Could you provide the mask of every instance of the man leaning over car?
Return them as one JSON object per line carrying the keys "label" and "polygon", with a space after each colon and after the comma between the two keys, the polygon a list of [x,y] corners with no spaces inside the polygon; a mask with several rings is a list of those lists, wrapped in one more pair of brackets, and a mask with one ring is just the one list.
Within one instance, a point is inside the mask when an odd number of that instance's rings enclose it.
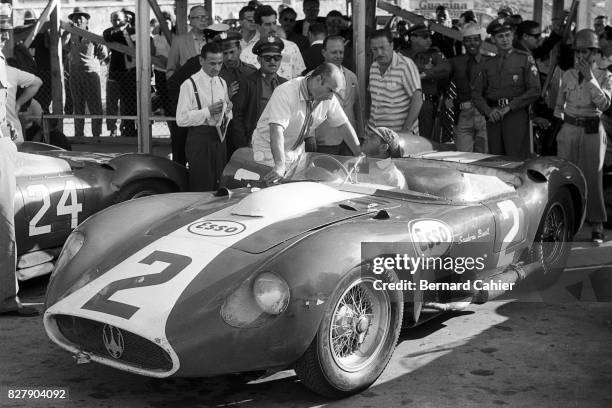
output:
{"label": "man leaning over car", "polygon": [[264,177],[264,181],[275,182],[283,178],[287,169],[287,165],[295,162],[304,151],[305,142],[310,138],[308,142],[316,145],[314,138],[314,131],[326,118],[329,125],[336,128],[354,155],[358,155],[360,151],[357,135],[335,95],[338,91],[344,76],[338,67],[329,63],[323,63],[307,76],[295,78],[280,85],[275,89],[258,122],[252,138],[252,143],[255,161],[268,165],[272,168]]}
{"label": "man leaning over car", "polygon": [[[0,315],[9,315],[34,316],[39,313],[36,309],[22,305],[17,295],[18,287],[15,273],[16,261],[16,243],[14,225],[14,201],[16,186],[15,165],[17,154],[17,150],[12,138],[6,119],[6,107],[8,82],[6,74],[6,63],[4,55],[0,52]],[[0,5],[0,51],[9,40],[12,27],[9,19],[11,14],[11,10],[8,4],[4,3]]]}

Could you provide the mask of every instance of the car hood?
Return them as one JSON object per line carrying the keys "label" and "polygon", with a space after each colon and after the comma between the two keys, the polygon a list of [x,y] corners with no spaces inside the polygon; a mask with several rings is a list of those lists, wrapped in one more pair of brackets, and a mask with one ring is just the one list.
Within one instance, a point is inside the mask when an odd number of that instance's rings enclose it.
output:
{"label": "car hood", "polygon": [[69,163],[70,167],[74,169],[93,165],[97,166],[108,163],[114,158],[123,155],[123,153],[102,153],[84,152],[74,151],[53,150],[49,151],[40,151],[35,154],[62,159]]}

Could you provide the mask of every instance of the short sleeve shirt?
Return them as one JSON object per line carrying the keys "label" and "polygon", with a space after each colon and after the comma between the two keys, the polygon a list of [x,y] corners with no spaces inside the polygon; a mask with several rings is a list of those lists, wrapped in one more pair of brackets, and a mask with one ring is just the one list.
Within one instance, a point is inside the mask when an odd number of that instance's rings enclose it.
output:
{"label": "short sleeve shirt", "polygon": [[[275,89],[258,122],[252,138],[252,142],[255,160],[270,165],[274,165],[270,144],[270,124],[277,124],[283,128],[284,140],[284,148],[287,162],[295,161],[304,150],[304,143],[300,144],[296,149],[292,149],[299,137],[307,117],[308,105],[308,94],[306,89],[307,77],[300,77],[281,84]],[[326,119],[331,127],[337,127],[349,121],[341,105],[335,96],[329,100],[322,101],[315,106],[312,112],[312,124],[307,136],[314,136],[314,130]]]}

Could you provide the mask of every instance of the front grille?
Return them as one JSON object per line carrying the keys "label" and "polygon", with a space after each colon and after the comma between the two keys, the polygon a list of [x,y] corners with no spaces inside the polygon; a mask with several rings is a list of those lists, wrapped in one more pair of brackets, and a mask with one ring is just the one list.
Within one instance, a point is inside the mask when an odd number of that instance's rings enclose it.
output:
{"label": "front grille", "polygon": [[66,315],[56,315],[55,320],[60,331],[65,338],[84,351],[92,353],[108,359],[113,359],[143,369],[151,370],[168,371],[172,368],[172,361],[170,355],[164,350],[153,342],[142,337],[122,329],[120,330],[123,340],[123,350],[121,356],[117,358],[114,357],[108,352],[104,342],[104,337],[103,333],[105,324],[92,320]]}

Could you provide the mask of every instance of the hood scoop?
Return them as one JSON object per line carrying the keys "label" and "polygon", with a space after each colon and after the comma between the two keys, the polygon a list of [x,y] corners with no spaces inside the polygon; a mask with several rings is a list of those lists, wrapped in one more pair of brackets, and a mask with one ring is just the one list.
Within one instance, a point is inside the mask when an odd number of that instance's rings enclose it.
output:
{"label": "hood scoop", "polygon": [[231,213],[232,215],[252,217],[261,217],[286,218],[310,211],[314,209],[348,199],[347,194],[325,185],[311,182],[296,182],[270,187],[253,193],[246,197],[233,207]]}

